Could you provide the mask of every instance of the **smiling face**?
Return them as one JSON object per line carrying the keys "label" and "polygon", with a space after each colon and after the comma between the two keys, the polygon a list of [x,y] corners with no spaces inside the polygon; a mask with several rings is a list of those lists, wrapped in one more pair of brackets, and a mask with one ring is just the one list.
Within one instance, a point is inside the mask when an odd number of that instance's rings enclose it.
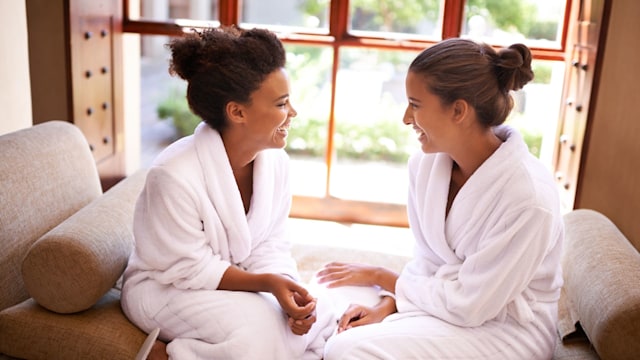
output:
{"label": "smiling face", "polygon": [[455,111],[453,105],[444,105],[439,97],[430,91],[429,91],[424,77],[411,71],[407,74],[406,81],[406,92],[409,103],[405,112],[403,122],[408,125],[412,125],[418,135],[418,139],[421,144],[422,151],[426,153],[447,152],[452,144],[454,127],[452,126]]}
{"label": "smiling face", "polygon": [[246,138],[250,141],[259,149],[274,148],[284,148],[286,145],[286,140],[291,120],[297,113],[290,103],[289,94],[289,80],[285,69],[280,68],[267,76],[258,89],[251,94],[251,103],[242,105],[247,127]]}

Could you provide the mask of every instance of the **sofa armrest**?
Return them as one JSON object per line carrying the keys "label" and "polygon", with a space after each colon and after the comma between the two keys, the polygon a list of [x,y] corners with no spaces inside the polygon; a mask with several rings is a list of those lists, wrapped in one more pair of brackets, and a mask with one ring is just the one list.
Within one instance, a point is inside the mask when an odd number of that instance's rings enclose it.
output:
{"label": "sofa armrest", "polygon": [[601,358],[606,359],[635,359],[640,352],[640,276],[640,254],[611,221],[603,215],[593,210],[581,209],[572,211],[564,216],[566,235],[564,245],[563,267],[566,293],[570,305],[584,331]]}
{"label": "sofa armrest", "polygon": [[32,245],[22,263],[22,274],[27,292],[42,306],[57,313],[73,313],[90,308],[114,285],[124,270],[134,245],[132,228],[135,203],[146,179],[146,171],[142,170],[123,180],[111,189],[44,235]]}

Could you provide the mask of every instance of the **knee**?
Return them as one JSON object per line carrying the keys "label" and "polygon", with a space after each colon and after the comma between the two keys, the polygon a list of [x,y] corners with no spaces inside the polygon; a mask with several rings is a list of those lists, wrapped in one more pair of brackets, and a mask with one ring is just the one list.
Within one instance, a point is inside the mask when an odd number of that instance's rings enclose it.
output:
{"label": "knee", "polygon": [[354,339],[350,339],[349,332],[350,331],[346,331],[337,335],[335,335],[328,339],[324,349],[324,360],[330,360],[347,359],[349,352],[357,346],[357,342],[354,341]]}

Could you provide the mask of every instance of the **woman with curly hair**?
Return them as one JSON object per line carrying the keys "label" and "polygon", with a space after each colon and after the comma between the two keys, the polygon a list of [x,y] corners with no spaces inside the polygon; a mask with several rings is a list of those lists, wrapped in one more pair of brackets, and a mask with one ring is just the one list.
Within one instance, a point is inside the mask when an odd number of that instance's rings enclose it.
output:
{"label": "woman with curly hair", "polygon": [[325,341],[335,327],[336,320],[300,283],[295,261],[291,256],[286,225],[291,204],[288,155],[283,151],[291,121],[297,115],[290,101],[289,82],[285,66],[285,51],[279,39],[268,30],[254,29],[220,28],[191,33],[168,44],[172,54],[170,71],[188,82],[187,97],[191,110],[203,120],[192,135],[183,138],[170,145],[154,160],[137,203],[134,218],[135,247],[124,275],[122,307],[129,319],[147,333],[159,328],[159,339],[166,343],[166,355],[161,342],[150,355],[176,359],[321,359]]}
{"label": "woman with curly hair", "polygon": [[333,288],[349,285],[379,288],[381,292],[365,303],[349,305],[339,321],[338,334],[329,340],[325,349],[325,359],[551,359],[555,348],[557,307],[562,281],[560,260],[564,233],[559,199],[554,180],[545,166],[530,153],[520,134],[514,129],[503,124],[513,106],[509,91],[520,89],[533,78],[530,49],[520,43],[497,51],[489,46],[464,39],[455,38],[443,41],[423,51],[411,64],[406,79],[406,91],[409,103],[403,121],[416,131],[422,150],[411,157],[408,164],[410,181],[408,204],[409,224],[415,239],[414,257],[399,274],[383,268],[359,264],[333,263],[326,265],[317,275],[318,282]]}

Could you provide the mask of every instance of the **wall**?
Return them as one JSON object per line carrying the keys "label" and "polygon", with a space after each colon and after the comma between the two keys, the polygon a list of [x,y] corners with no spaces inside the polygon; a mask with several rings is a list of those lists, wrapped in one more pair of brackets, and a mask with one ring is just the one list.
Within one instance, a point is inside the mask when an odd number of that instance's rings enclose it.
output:
{"label": "wall", "polygon": [[639,250],[640,248],[640,161],[640,63],[640,41],[636,38],[640,31],[640,1],[623,0],[612,2],[611,14],[602,63],[602,69],[595,101],[595,110],[587,127],[586,144],[582,159],[575,207],[595,209],[608,216]]}
{"label": "wall", "polygon": [[70,76],[71,66],[68,62],[69,58],[64,20],[65,16],[65,8],[64,1],[38,0],[26,0],[26,12],[29,35],[30,73],[32,82],[31,93],[33,123],[36,124],[51,120],[73,121],[73,111],[71,95],[71,81]]}
{"label": "wall", "polygon": [[25,0],[13,0],[9,1],[3,0],[0,4],[0,47],[2,51],[0,58],[0,107],[3,116],[0,120],[0,134],[6,133],[31,126],[32,121],[28,48],[27,42],[28,36],[27,29]]}

